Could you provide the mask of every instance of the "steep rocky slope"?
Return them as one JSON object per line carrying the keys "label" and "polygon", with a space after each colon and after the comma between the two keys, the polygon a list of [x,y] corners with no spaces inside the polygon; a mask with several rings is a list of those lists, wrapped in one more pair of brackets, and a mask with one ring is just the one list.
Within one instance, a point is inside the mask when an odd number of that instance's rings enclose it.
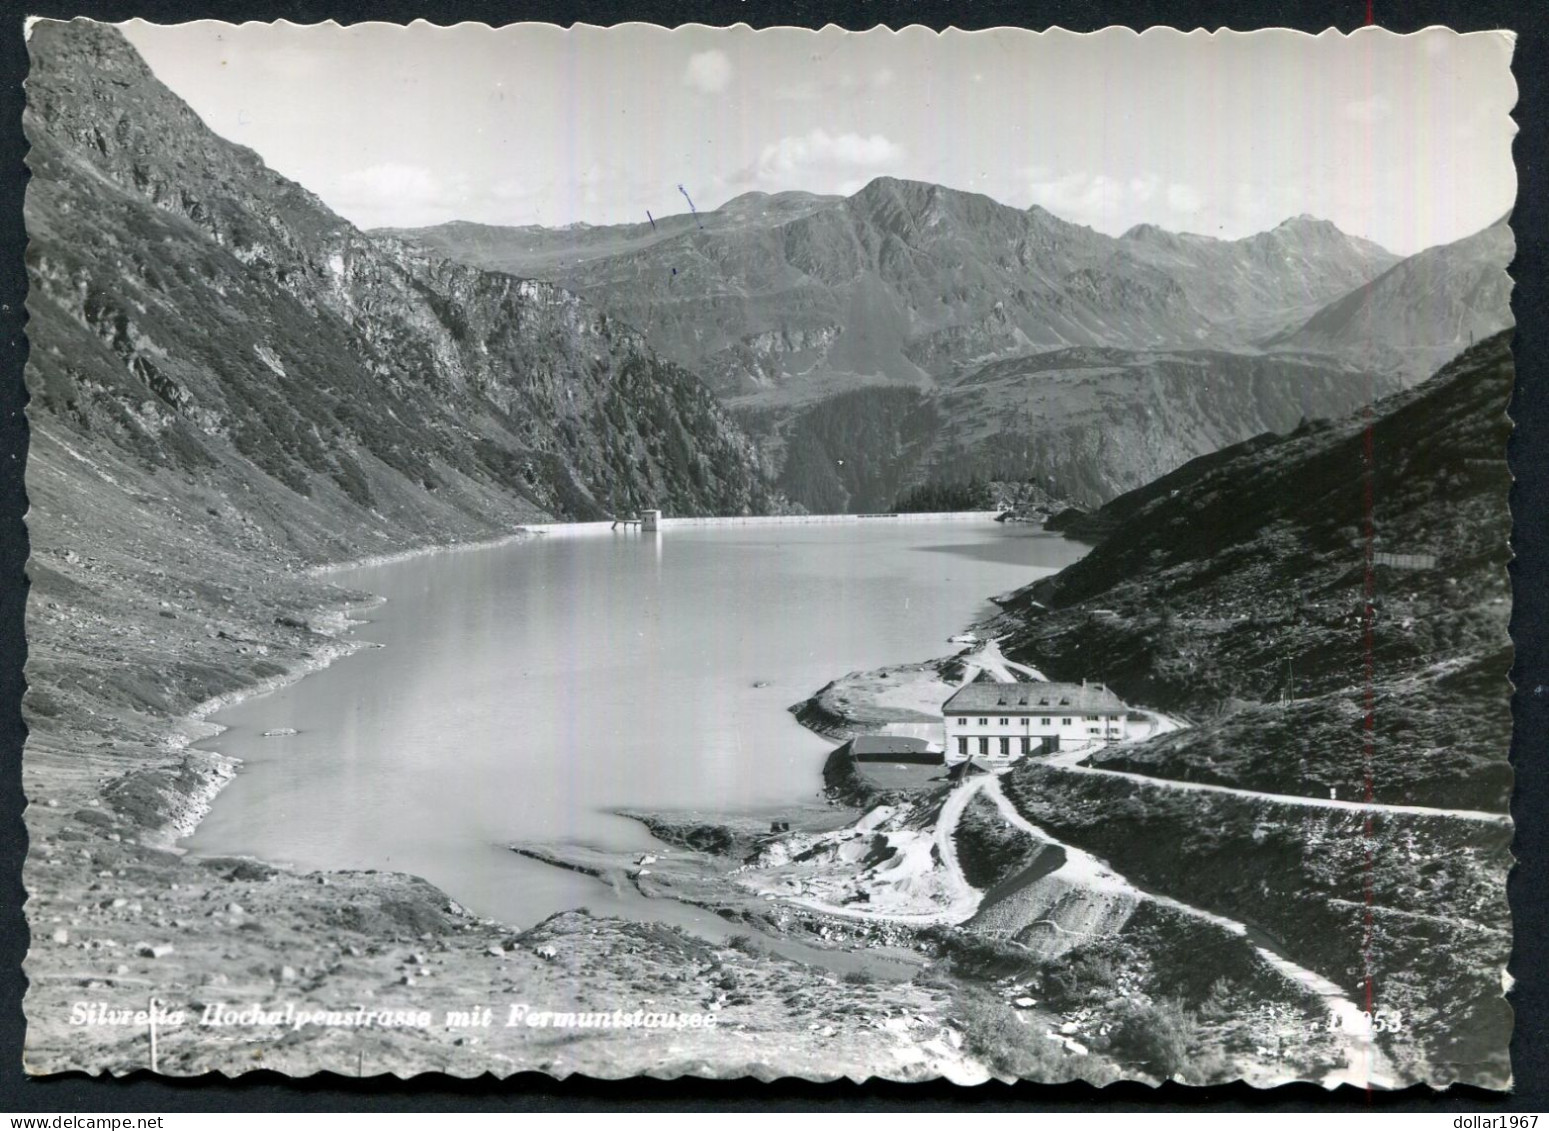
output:
{"label": "steep rocky slope", "polygon": [[266,507],[240,507],[281,543],[344,550],[363,536],[497,530],[524,516],[594,517],[611,506],[659,505],[671,512],[740,512],[766,506],[766,492],[754,453],[705,389],[687,372],[654,356],[637,333],[552,285],[471,269],[391,240],[361,234],[246,150],[216,137],[157,80],[117,32],[101,25],[43,23],[34,28],[26,123],[34,178],[28,193],[32,418],[38,432],[84,454],[197,478],[203,489],[254,491]]}
{"label": "steep rocky slope", "polygon": [[[1364,414],[1308,425],[1283,438],[1262,437],[1204,458],[1102,508],[1074,531],[1103,538],[1082,561],[1014,596],[1008,608],[1016,646],[1055,666],[1106,678],[1123,693],[1160,707],[1200,713],[1230,701],[1275,701],[1284,694],[1311,697],[1361,685],[1368,660],[1365,606],[1371,604],[1370,655],[1378,679],[1455,674],[1462,665],[1505,653],[1507,614],[1506,403],[1513,369],[1505,333],[1483,341],[1422,385],[1377,402],[1368,438]],[[1468,744],[1492,762],[1504,748],[1505,711],[1495,711],[1492,720],[1470,722],[1501,741]],[[1496,706],[1506,696],[1503,667]],[[1098,607],[1112,614],[1088,623]]]}
{"label": "steep rocky slope", "polygon": [[1212,312],[1213,321],[1245,340],[1260,332],[1287,324],[1289,312],[1316,309],[1331,293],[1339,294],[1367,283],[1378,272],[1398,261],[1398,257],[1370,241],[1347,235],[1331,222],[1304,214],[1285,221],[1270,230],[1230,242],[1190,233],[1174,233],[1149,224],[1138,225],[1121,236],[1122,254],[1175,277],[1200,309]]}
{"label": "steep rocky slope", "polygon": [[986,364],[939,391],[934,402],[944,425],[925,460],[934,475],[975,473],[1004,479],[1035,479],[1065,499],[1090,506],[1142,485],[1195,457],[1266,431],[1289,431],[1307,417],[1343,415],[1364,402],[1365,397],[1397,388],[1396,380],[1346,367],[1324,358],[1258,356],[1206,350],[1142,351],[1081,347]]}
{"label": "steep rocky slope", "polygon": [[924,183],[879,177],[853,196],[837,200],[792,193],[753,202],[741,197],[714,213],[660,220],[648,236],[644,226],[537,234],[526,229],[431,229],[403,234],[463,260],[561,281],[645,330],[654,347],[703,373],[726,394],[861,375],[927,385],[979,360],[1075,345],[1110,345],[1137,348],[1243,344],[1368,281],[1396,260],[1382,249],[1305,216],[1245,240],[1225,241],[1138,228],[1117,239],[1062,220],[1042,208],[1014,209],[984,196]]}
{"label": "steep rocky slope", "polygon": [[[33,25],[25,127],[29,138],[29,538],[27,744],[22,764],[29,842],[28,1064],[33,1071],[131,1069],[146,1064],[144,1028],[83,1033],[68,1017],[82,995],[128,1007],[153,984],[174,1002],[222,992],[253,1001],[293,993],[319,1001],[358,1000],[400,984],[402,956],[386,949],[397,933],[431,931],[454,941],[458,972],[484,996],[505,983],[493,947],[509,932],[447,913],[445,896],[405,876],[303,877],[231,861],[207,867],[170,852],[232,770],[221,758],[186,747],[199,728],[184,718],[199,705],[271,686],[347,654],[340,605],[369,601],[307,574],[308,564],[505,535],[522,522],[652,502],[683,513],[763,508],[770,496],[752,449],[700,383],[650,352],[638,335],[556,287],[480,271],[356,231],[250,153],[215,136],[151,74],[115,29],[83,21]],[[285,1034],[255,1031],[241,1052],[192,1028],[165,1035],[163,1071],[361,1069],[354,1048],[301,1042],[294,1058],[275,1053]],[[421,1042],[371,1041],[377,1071],[457,1068],[451,1033]],[[604,923],[590,941],[606,949],[638,943],[602,941],[619,926]]]}
{"label": "steep rocky slope", "polygon": [[1470,345],[1512,325],[1508,268],[1515,252],[1515,240],[1505,217],[1470,237],[1422,251],[1319,310],[1303,324],[1267,337],[1267,347],[1333,354],[1367,366],[1386,369],[1412,379],[1426,376]]}
{"label": "steep rocky slope", "polygon": [[[1058,678],[1102,678],[1129,700],[1187,715],[1192,727],[1094,757],[1094,766],[1141,776],[1119,777],[1027,762],[1006,787],[1027,817],[1143,884],[1263,931],[1301,962],[1382,1009],[1402,1011],[1407,1029],[1381,1038],[1386,1054],[1408,1078],[1502,1083],[1511,1021],[1499,988],[1511,941],[1505,891],[1511,832],[1504,815],[1510,795],[1509,615],[1506,408],[1513,374],[1507,333],[1478,343],[1424,384],[1377,403],[1372,414],[1304,426],[1288,437],[1263,436],[1193,462],[1075,523],[1074,531],[1100,541],[1083,560],[1007,599],[995,630],[1010,633],[1006,651]],[[1322,801],[1422,806],[1435,811],[1359,811]]]}
{"label": "steep rocky slope", "polygon": [[817,511],[889,509],[910,490],[961,486],[974,478],[1036,484],[1040,494],[1091,507],[1171,471],[1189,460],[1264,432],[1288,432],[1308,417],[1341,415],[1400,384],[1397,377],[1352,369],[1329,357],[1239,354],[1201,350],[1139,351],[1105,347],[1073,347],[985,364],[931,391],[884,385],[848,390],[807,405],[775,407],[740,402],[734,412],[779,470],[778,484],[788,496]]}
{"label": "steep rocky slope", "polygon": [[155,748],[168,721],[209,697],[309,667],[339,652],[308,614],[348,596],[295,574],[303,565],[506,534],[524,520],[595,515],[610,502],[696,512],[761,508],[769,496],[751,448],[700,384],[650,353],[634,334],[556,288],[474,270],[358,233],[249,152],[220,140],[156,80],[115,29],[80,20],[34,26],[26,119],[33,176],[27,195],[29,294],[29,634],[29,792],[84,749],[131,743],[90,786],[109,789],[168,759]]}

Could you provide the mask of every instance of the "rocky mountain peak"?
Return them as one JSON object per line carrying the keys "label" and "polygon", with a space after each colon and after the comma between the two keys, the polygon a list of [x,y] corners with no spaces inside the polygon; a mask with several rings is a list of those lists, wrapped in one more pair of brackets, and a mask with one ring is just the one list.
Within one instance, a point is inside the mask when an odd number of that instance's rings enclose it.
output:
{"label": "rocky mountain peak", "polygon": [[1166,247],[1174,247],[1180,243],[1180,235],[1149,222],[1142,222],[1131,227],[1120,236],[1120,240],[1130,242],[1143,242]]}
{"label": "rocky mountain peak", "polygon": [[736,212],[759,208],[767,205],[771,198],[770,193],[759,191],[749,191],[732,198],[723,203],[716,211],[721,212]]}
{"label": "rocky mountain peak", "polygon": [[1311,350],[1357,357],[1366,364],[1398,371],[1413,379],[1426,376],[1462,350],[1511,324],[1510,299],[1512,281],[1506,270],[1516,251],[1511,227],[1499,222],[1460,240],[1429,248],[1393,265],[1377,277],[1319,309],[1299,327],[1289,328],[1266,340],[1264,344],[1291,350]]}
{"label": "rocky mountain peak", "polygon": [[88,19],[34,23],[28,45],[31,57],[24,122],[30,139],[46,135],[58,140],[69,161],[90,166],[99,174],[164,209],[178,213],[227,246],[250,249],[282,244],[299,256],[304,247],[318,253],[317,262],[356,231],[306,188],[271,170],[255,152],[215,135],[185,102],[160,82],[118,29]]}
{"label": "rocky mountain peak", "polygon": [[116,27],[82,17],[71,20],[39,19],[28,26],[27,38],[35,53],[37,63],[28,78],[29,93],[37,80],[45,80],[88,67],[93,77],[122,81],[156,81],[148,66]]}
{"label": "rocky mountain peak", "polygon": [[1377,247],[1346,233],[1330,220],[1303,213],[1286,219],[1267,232],[1247,238],[1292,243],[1330,245],[1336,244],[1355,248],[1363,246]]}

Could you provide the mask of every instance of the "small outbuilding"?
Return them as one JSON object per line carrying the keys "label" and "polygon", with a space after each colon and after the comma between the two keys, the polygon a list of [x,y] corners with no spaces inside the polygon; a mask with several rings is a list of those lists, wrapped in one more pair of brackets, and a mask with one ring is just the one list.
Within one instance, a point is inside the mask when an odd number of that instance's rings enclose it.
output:
{"label": "small outbuilding", "polygon": [[876,763],[880,762],[919,765],[943,765],[942,751],[933,749],[924,739],[906,736],[884,735],[859,735],[850,741],[850,752],[857,763]]}

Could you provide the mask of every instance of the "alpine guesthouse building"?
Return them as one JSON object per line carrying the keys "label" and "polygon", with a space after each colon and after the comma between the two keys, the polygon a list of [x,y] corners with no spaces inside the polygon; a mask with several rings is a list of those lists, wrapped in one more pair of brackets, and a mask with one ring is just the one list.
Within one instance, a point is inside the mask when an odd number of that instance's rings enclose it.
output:
{"label": "alpine guesthouse building", "polygon": [[973,758],[1005,763],[1030,755],[1055,753],[1062,749],[1097,747],[1124,738],[1127,706],[1103,684],[1074,684],[1047,682],[1013,683],[975,682],[962,686],[942,707],[945,718],[945,761],[949,766]]}

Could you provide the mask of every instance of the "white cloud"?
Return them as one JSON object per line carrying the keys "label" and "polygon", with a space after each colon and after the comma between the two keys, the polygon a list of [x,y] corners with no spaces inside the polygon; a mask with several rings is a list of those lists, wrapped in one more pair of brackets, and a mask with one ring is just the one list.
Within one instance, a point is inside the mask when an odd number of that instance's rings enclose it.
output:
{"label": "white cloud", "polygon": [[1115,234],[1143,220],[1174,230],[1186,227],[1194,216],[1206,207],[1204,195],[1187,183],[1165,182],[1158,173],[1137,173],[1126,178],[1106,174],[1081,171],[1058,174],[1041,165],[1024,168],[1022,198],[1043,207],[1062,218]]}
{"label": "white cloud", "polygon": [[718,93],[728,86],[732,77],[731,61],[723,51],[713,49],[690,56],[682,81],[686,84],[708,94]]}
{"label": "white cloud", "polygon": [[1041,168],[1027,171],[1029,178],[1028,191],[1031,201],[1068,220],[1090,224],[1102,222],[1119,207],[1132,187],[1103,174],[1092,175],[1084,172],[1072,173],[1049,179]]}
{"label": "white cloud", "polygon": [[898,160],[903,154],[903,148],[881,134],[861,135],[856,133],[830,134],[820,127],[806,134],[787,136],[764,146],[756,163],[755,176],[758,181],[784,188],[810,187],[815,174],[832,174],[843,170],[874,169]]}
{"label": "white cloud", "polygon": [[1179,183],[1173,183],[1168,187],[1167,198],[1168,205],[1173,211],[1185,214],[1192,214],[1198,212],[1203,207],[1204,201],[1200,193],[1191,186]]}
{"label": "white cloud", "polygon": [[335,192],[329,195],[330,202],[343,214],[362,227],[405,223],[404,217],[438,217],[415,222],[431,223],[455,217],[455,203],[467,195],[467,183],[458,177],[455,183],[449,183],[424,167],[399,162],[385,162],[345,173],[338,178]]}
{"label": "white cloud", "polygon": [[[361,228],[433,225],[454,219],[477,220],[494,223],[514,222],[512,217],[529,214],[555,188],[504,177],[484,184],[462,173],[439,174],[426,167],[407,163],[385,162],[344,173],[322,194],[330,206]],[[573,195],[591,188],[587,173],[582,174]]]}

